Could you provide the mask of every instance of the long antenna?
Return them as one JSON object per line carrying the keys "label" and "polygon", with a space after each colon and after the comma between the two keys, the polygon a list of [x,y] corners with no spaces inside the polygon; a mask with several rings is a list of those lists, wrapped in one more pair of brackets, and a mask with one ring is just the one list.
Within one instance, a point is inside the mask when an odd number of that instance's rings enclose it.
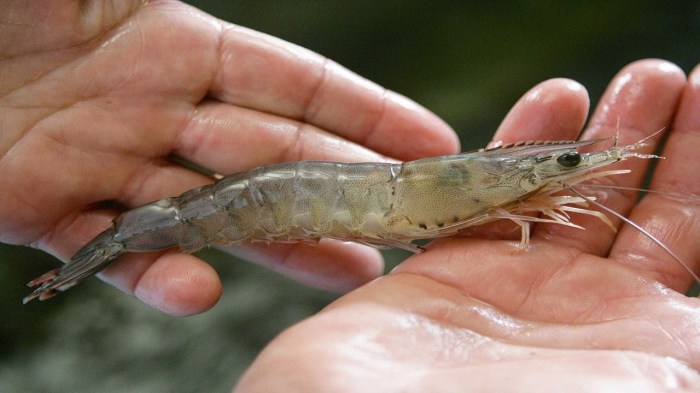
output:
{"label": "long antenna", "polygon": [[618,218],[639,231],[646,236],[664,250],[690,274],[696,282],[700,284],[700,277],[685,263],[666,245],[648,231],[621,214],[583,194],[571,187],[567,187],[571,192],[584,199],[588,202],[604,210],[614,216]]}
{"label": "long antenna", "polygon": [[649,193],[678,199],[683,200],[688,200],[696,202],[700,202],[700,198],[683,194],[657,190],[640,188],[623,186],[602,184],[592,183],[584,183],[576,185],[579,187],[594,188],[612,189],[630,191],[635,191],[645,193]]}

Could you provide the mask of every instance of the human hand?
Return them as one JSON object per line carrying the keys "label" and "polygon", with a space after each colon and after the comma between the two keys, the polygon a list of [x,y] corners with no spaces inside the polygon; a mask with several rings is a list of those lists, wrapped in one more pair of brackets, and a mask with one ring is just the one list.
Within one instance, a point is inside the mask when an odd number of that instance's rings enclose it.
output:
{"label": "human hand", "polygon": [[[363,79],[315,53],[255,31],[225,23],[175,0],[146,3],[136,1],[79,3],[72,1],[41,3],[20,1],[0,7],[0,74],[0,195],[0,241],[37,247],[65,260],[107,226],[118,212],[210,182],[211,178],[167,160],[174,155],[225,175],[272,162],[304,160],[377,161],[392,157],[404,160],[458,151],[457,137],[443,121],[411,101]],[[106,281],[166,312],[182,315],[205,311],[218,300],[221,289],[215,270],[194,256],[171,251],[127,256],[100,274]],[[317,248],[305,244],[239,247],[237,252],[306,283],[332,290],[349,290],[382,274],[383,263],[379,252],[360,245],[323,241]]]}
{"label": "human hand", "polygon": [[[577,215],[572,220],[588,229],[584,231],[553,225],[535,224],[529,248],[514,254],[519,240],[486,240],[482,238],[451,238],[430,243],[427,252],[408,259],[391,273],[343,297],[318,314],[285,331],[264,350],[238,384],[235,392],[423,392],[489,392],[696,391],[700,390],[700,302],[682,295],[692,281],[682,267],[637,231],[625,226],[616,234],[596,219]],[[700,190],[700,179],[694,172],[700,164],[700,66],[691,76],[688,85],[680,69],[663,61],[649,60],[631,64],[613,79],[581,139],[613,136],[619,129],[621,145],[634,142],[664,127],[673,126],[650,188],[696,196]],[[495,138],[508,142],[520,140],[573,139],[583,125],[589,104],[585,90],[572,81],[550,80],[534,88],[517,103],[502,124]],[[637,204],[636,196],[618,191],[580,188],[655,234],[697,272],[700,262],[698,241],[700,207],[649,193]],[[632,159],[619,164],[633,170],[633,174],[611,177],[616,185],[640,186],[648,161]]]}

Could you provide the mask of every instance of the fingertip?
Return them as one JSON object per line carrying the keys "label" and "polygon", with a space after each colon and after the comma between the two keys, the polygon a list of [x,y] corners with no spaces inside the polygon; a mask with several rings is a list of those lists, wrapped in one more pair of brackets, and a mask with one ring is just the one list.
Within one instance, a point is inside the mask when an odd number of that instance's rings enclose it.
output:
{"label": "fingertip", "polygon": [[[603,137],[610,133],[609,128],[616,131],[622,128],[651,131],[655,131],[669,123],[672,118],[681,93],[686,83],[685,73],[676,65],[668,61],[657,59],[645,59],[631,63],[623,68],[613,79],[607,88],[590,122],[589,129],[593,131],[589,137]],[[595,130],[602,129],[600,136]]]}
{"label": "fingertip", "polygon": [[145,303],[168,314],[179,316],[187,316],[203,312],[213,307],[220,298],[222,291],[221,282],[218,275],[212,267],[194,256],[171,252],[162,256],[146,270],[134,288],[134,295]]}
{"label": "fingertip", "polygon": [[581,129],[586,119],[590,104],[589,96],[584,86],[573,80],[562,78],[555,78],[543,82],[535,86],[522,96],[505,117],[493,139],[507,143],[525,140],[560,139],[573,139]]}
{"label": "fingertip", "polygon": [[685,72],[677,65],[667,60],[651,58],[652,59],[643,59],[635,61],[627,65],[621,70],[620,74],[624,74],[626,72],[645,72],[663,75],[673,78],[677,78],[685,80]]}
{"label": "fingertip", "polygon": [[583,113],[584,121],[590,104],[589,95],[587,89],[580,83],[574,80],[566,78],[555,78],[544,82],[551,90],[557,92],[558,97],[556,101],[568,103]]}
{"label": "fingertip", "polygon": [[588,94],[586,89],[583,85],[576,81],[568,78],[553,78],[544,81],[538,84],[531,89],[523,96],[525,100],[554,101],[568,98],[573,99],[577,99],[582,98],[588,101]]}
{"label": "fingertip", "polygon": [[688,78],[688,82],[693,86],[697,86],[700,85],[700,64],[697,64],[692,70],[689,74]]}
{"label": "fingertip", "polygon": [[351,285],[346,287],[345,292],[351,290],[375,279],[384,274],[384,267],[385,269],[384,259],[380,251],[375,248],[351,242],[343,242],[346,248],[343,249],[343,253],[347,255],[353,260],[361,262],[356,265],[360,269],[356,269],[358,273],[356,276],[357,278],[354,283],[350,283]]}
{"label": "fingertip", "polygon": [[700,104],[700,63],[691,72],[688,77],[688,83],[682,97],[676,116],[674,126],[674,133],[696,133],[700,124],[700,111],[697,110]]}
{"label": "fingertip", "polygon": [[537,93],[537,102],[532,103],[541,107],[551,109],[544,114],[550,114],[551,118],[544,119],[551,127],[566,130],[573,130],[580,132],[587,118],[590,107],[590,100],[587,89],[583,85],[576,81],[565,78],[556,78],[545,81],[532,90]]}
{"label": "fingertip", "polygon": [[[625,83],[626,80],[635,78],[639,79],[639,84],[644,83],[652,89],[660,89],[672,90],[674,93],[681,89],[687,82],[687,78],[685,73],[680,67],[673,63],[666,60],[658,59],[643,59],[629,64],[621,70],[615,78],[615,82],[621,83]],[[640,91],[636,93],[641,96],[645,91]]]}
{"label": "fingertip", "polygon": [[385,106],[384,115],[376,127],[377,131],[369,138],[382,138],[383,141],[373,141],[392,147],[394,156],[406,160],[432,156],[457,153],[460,149],[460,143],[458,135],[447,123],[431,111],[412,100],[398,93],[387,91],[385,95]]}

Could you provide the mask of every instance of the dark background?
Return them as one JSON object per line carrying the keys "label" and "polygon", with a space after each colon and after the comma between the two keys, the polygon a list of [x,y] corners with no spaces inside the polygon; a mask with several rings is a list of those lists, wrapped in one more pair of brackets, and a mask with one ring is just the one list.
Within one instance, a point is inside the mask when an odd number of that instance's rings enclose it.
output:
{"label": "dark background", "polygon": [[[190,3],[225,20],[259,30],[309,48],[386,87],[410,97],[441,116],[459,132],[465,151],[483,146],[511,106],[527,89],[548,78],[569,77],[586,85],[594,104],[613,75],[628,63],[641,58],[654,57],[669,59],[689,72],[700,59],[700,7],[694,2],[599,2],[577,2],[560,5],[548,1],[488,2],[384,1],[367,2],[285,1],[194,1]],[[282,329],[320,309],[336,296],[304,287],[255,266],[209,250],[201,254],[221,273],[225,291],[220,303],[210,312],[186,319],[163,315],[95,279],[47,302],[21,305],[21,299],[29,292],[24,283],[59,263],[42,252],[0,243],[0,391],[103,391],[124,392],[229,391],[259,350]],[[389,253],[390,267],[406,255],[402,253]]]}

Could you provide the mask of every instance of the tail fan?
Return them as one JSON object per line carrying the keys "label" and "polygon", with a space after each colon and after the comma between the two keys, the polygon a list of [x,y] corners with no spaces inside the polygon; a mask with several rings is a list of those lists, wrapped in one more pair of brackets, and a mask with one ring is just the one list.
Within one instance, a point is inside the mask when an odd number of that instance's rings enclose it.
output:
{"label": "tail fan", "polygon": [[39,287],[23,299],[24,304],[34,299],[45,300],[53,296],[59,291],[64,291],[86,278],[95,274],[114,261],[125,252],[124,247],[121,243],[114,241],[113,235],[114,231],[112,227],[100,234],[76,253],[66,265],[48,272],[29,282],[28,287]]}

